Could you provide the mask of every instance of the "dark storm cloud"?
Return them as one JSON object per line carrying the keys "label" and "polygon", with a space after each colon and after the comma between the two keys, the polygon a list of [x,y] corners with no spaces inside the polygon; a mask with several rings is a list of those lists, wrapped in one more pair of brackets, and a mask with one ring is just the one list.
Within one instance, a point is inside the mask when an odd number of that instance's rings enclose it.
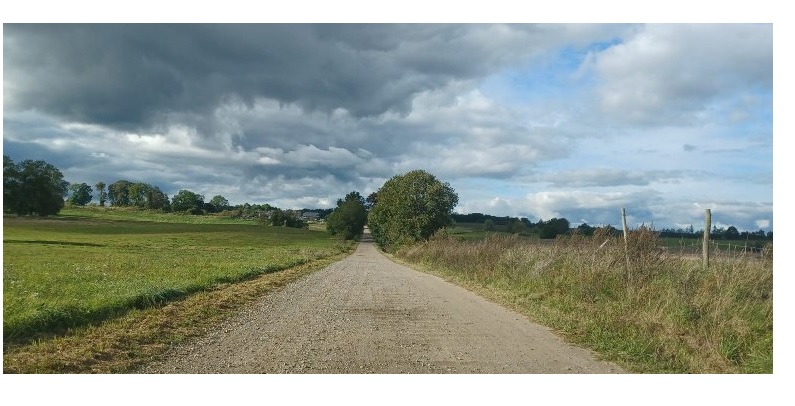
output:
{"label": "dark storm cloud", "polygon": [[[483,37],[494,29],[490,26],[434,25],[315,25],[290,24],[234,25],[215,24],[143,25],[33,25],[5,24],[4,29],[4,94],[7,107],[17,111],[32,108],[70,120],[97,123],[126,128],[136,128],[175,116],[184,120],[190,116],[204,127],[212,125],[202,120],[227,98],[236,97],[249,104],[259,97],[296,104],[308,111],[330,112],[342,108],[355,117],[379,115],[387,111],[407,113],[412,97],[418,92],[443,86],[453,80],[470,78],[485,74],[500,63],[532,53],[532,47],[513,53],[491,49]],[[511,27],[500,27],[493,41],[514,41]]]}

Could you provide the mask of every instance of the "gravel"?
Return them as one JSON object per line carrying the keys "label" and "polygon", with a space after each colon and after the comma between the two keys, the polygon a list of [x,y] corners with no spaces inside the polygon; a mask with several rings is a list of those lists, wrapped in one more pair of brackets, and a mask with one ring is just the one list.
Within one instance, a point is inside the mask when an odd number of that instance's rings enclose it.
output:
{"label": "gravel", "polygon": [[139,373],[221,374],[286,373],[382,374],[495,373],[623,373],[619,366],[598,360],[592,352],[568,344],[545,327],[531,322],[524,316],[488,301],[460,287],[393,262],[379,252],[366,236],[352,255],[268,295],[204,336],[173,348],[163,360],[143,367]]}

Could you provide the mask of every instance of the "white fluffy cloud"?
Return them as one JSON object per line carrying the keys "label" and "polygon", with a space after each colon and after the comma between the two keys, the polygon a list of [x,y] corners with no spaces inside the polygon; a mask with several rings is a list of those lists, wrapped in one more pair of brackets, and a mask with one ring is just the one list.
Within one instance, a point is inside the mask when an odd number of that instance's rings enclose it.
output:
{"label": "white fluffy cloud", "polygon": [[738,92],[746,92],[750,89],[769,89],[772,85],[773,53],[772,24],[760,25],[660,24],[639,27],[637,33],[625,42],[600,52],[594,52],[585,63],[600,78],[599,95],[602,110],[620,120],[641,123],[661,123],[672,120],[677,122],[698,120],[716,99],[730,97]]}

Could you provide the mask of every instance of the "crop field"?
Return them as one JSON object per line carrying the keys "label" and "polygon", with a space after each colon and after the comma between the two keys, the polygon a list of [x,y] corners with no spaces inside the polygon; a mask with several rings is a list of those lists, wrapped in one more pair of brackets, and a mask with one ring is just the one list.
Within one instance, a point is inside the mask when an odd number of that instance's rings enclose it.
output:
{"label": "crop field", "polygon": [[131,310],[154,306],[224,284],[241,281],[348,251],[352,245],[343,243],[324,232],[258,225],[254,222],[207,216],[184,216],[122,210],[64,210],[61,215],[44,219],[9,217],[3,218],[3,335],[5,344],[29,342],[35,338],[47,337],[73,327],[92,324],[116,317]]}

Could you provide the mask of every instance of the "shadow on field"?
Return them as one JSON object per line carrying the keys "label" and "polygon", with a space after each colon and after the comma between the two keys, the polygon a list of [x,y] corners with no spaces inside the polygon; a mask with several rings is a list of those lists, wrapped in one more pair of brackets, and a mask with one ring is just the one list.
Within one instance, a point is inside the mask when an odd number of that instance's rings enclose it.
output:
{"label": "shadow on field", "polygon": [[3,240],[3,244],[41,244],[56,245],[79,246],[102,247],[107,245],[101,244],[81,242],[60,241],[40,240]]}

